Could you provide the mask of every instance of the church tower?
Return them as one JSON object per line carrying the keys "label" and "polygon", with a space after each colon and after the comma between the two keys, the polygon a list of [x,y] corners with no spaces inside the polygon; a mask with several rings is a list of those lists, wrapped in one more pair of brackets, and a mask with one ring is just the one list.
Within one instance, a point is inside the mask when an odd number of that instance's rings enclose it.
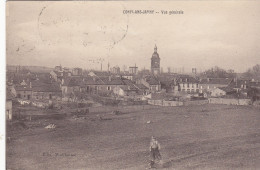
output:
{"label": "church tower", "polygon": [[159,54],[157,52],[157,46],[155,45],[154,49],[154,53],[152,54],[151,63],[151,71],[153,75],[157,75],[160,74],[160,61]]}

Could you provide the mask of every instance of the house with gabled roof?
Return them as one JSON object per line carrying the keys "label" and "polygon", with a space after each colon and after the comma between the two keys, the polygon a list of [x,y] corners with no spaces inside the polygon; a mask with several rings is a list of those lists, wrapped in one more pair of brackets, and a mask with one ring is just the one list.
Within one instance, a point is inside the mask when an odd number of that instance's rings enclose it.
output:
{"label": "house with gabled roof", "polygon": [[205,91],[211,91],[216,88],[222,87],[226,87],[234,80],[227,78],[204,78],[206,79],[201,79],[199,82],[199,92],[202,93]]}
{"label": "house with gabled roof", "polygon": [[44,83],[37,81],[33,81],[31,87],[32,85],[32,99],[37,100],[60,100],[62,96],[62,92],[59,84],[57,83]]}
{"label": "house with gabled roof", "polygon": [[18,85],[14,86],[14,94],[16,98],[19,98],[27,100],[45,100],[60,99],[62,94],[60,88],[58,84],[54,83],[46,84],[48,83],[43,83],[38,80],[37,80],[29,83],[29,85]]}
{"label": "house with gabled roof", "polygon": [[161,84],[159,80],[154,76],[146,76],[143,78],[141,78],[137,80],[137,84],[142,84],[148,88],[151,93],[155,93],[156,92],[161,91]]}
{"label": "house with gabled roof", "polygon": [[178,75],[177,81],[179,89],[179,91],[180,91],[193,94],[195,93],[199,93],[199,81],[193,77],[186,75],[180,75],[179,77]]}
{"label": "house with gabled roof", "polygon": [[65,97],[70,95],[76,92],[84,92],[84,85],[83,78],[79,77],[68,77],[64,79],[63,78],[61,85],[62,97]]}

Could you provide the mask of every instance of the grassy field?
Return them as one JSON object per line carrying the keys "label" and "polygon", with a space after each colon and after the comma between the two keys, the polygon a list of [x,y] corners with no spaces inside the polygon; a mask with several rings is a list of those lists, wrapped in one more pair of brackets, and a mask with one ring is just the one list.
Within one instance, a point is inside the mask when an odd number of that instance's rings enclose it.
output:
{"label": "grassy field", "polygon": [[[7,169],[25,169],[27,170],[52,169],[62,170],[69,169],[148,169],[149,157],[149,144],[151,136],[156,136],[161,145],[161,153],[163,160],[162,164],[157,168],[162,169],[260,169],[260,110],[251,106],[201,105],[203,106],[167,107],[145,106],[128,106],[91,108],[89,114],[84,118],[75,118],[68,114],[65,116],[66,111],[62,111],[58,117],[55,111],[55,117],[47,116],[35,117],[30,121],[14,121],[7,126]],[[44,127],[51,123],[56,125],[56,129],[45,129]],[[52,114],[42,111],[34,111],[35,113],[48,115]],[[121,114],[116,115],[111,112],[119,109]]]}

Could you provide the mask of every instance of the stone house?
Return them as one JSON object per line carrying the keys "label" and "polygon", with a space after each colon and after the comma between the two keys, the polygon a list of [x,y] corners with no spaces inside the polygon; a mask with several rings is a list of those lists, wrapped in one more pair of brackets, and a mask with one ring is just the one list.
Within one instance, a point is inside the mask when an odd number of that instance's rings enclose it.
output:
{"label": "stone house", "polygon": [[60,100],[62,96],[62,93],[60,87],[56,84],[40,84],[33,86],[32,89],[32,99],[37,100]]}
{"label": "stone house", "polygon": [[202,93],[204,92],[202,91],[211,91],[216,88],[225,87],[227,87],[232,81],[232,79],[226,78],[208,78],[204,79],[201,79],[199,83],[199,92]]}
{"label": "stone house", "polygon": [[14,94],[16,98],[18,98],[28,100],[49,100],[54,99],[59,100],[57,99],[61,98],[61,92],[60,88],[57,84],[51,83],[53,84],[47,84],[37,81],[33,81],[35,82],[30,82],[29,85],[23,86],[15,86],[14,89]]}
{"label": "stone house", "polygon": [[21,85],[17,85],[16,87],[15,85],[13,92],[16,98],[24,99],[26,100],[30,100],[32,97],[32,87],[27,85],[25,86]]}
{"label": "stone house", "polygon": [[217,88],[211,89],[210,94],[210,96],[214,97],[218,97],[225,96],[226,95],[226,91],[220,87],[221,88]]}
{"label": "stone house", "polygon": [[122,79],[123,78],[111,76],[103,77],[98,77],[94,76],[92,77],[87,77],[82,81],[84,81],[85,91],[89,93],[102,94],[107,95],[105,94],[110,94],[112,93],[114,88],[120,86],[118,87],[122,87],[126,85],[125,84]]}
{"label": "stone house", "polygon": [[179,91],[183,91],[184,92],[193,94],[195,93],[199,93],[199,81],[193,77],[189,76],[180,76],[177,80]]}
{"label": "stone house", "polygon": [[161,84],[160,82],[156,77],[152,76],[145,76],[147,77],[142,78],[138,80],[137,79],[137,84],[142,84],[149,89],[150,92],[153,93],[160,91],[161,91]]}

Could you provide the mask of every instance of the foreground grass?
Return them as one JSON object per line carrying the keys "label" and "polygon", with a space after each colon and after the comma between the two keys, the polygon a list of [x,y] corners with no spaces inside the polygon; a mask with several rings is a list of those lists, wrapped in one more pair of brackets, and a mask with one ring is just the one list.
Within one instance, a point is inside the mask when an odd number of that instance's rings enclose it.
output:
{"label": "foreground grass", "polygon": [[[148,167],[149,157],[149,140],[152,135],[157,137],[162,147],[161,152],[163,159],[163,164],[158,168],[172,169],[260,169],[260,114],[258,109],[246,106],[203,105],[201,106],[173,107],[141,106],[99,107],[90,109],[91,113],[86,116],[85,119],[75,119],[70,116],[65,116],[59,119],[37,119],[30,121],[24,122],[27,128],[16,130],[12,128],[8,128],[7,134],[10,139],[7,143],[7,169],[66,169],[144,169]],[[45,129],[44,127],[50,123],[58,125],[55,129]],[[110,113],[114,110],[118,110],[123,114],[117,115]]]}

